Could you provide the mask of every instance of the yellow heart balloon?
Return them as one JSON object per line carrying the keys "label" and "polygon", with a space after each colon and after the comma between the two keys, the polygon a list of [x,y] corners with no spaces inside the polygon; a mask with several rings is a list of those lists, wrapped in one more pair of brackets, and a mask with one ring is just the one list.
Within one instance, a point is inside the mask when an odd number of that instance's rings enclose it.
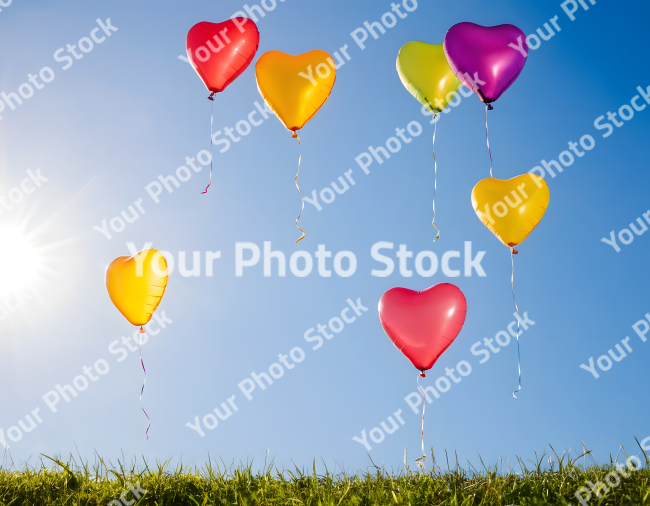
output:
{"label": "yellow heart balloon", "polygon": [[413,41],[404,45],[399,51],[396,63],[397,71],[401,81],[408,91],[421,103],[433,112],[441,112],[453,98],[462,84],[456,77],[449,65],[444,52],[442,44],[435,45],[417,41]]}
{"label": "yellow heart balloon", "polygon": [[165,258],[155,249],[146,249],[131,257],[119,257],[109,264],[106,270],[105,279],[109,295],[115,306],[130,323],[137,326],[143,326],[149,322],[158,306],[165,292],[168,279],[168,270]]}
{"label": "yellow heart balloon", "polygon": [[270,51],[263,54],[259,59],[255,68],[258,88],[263,98],[287,129],[294,132],[302,128],[316,113],[329,97],[335,81],[336,71],[334,62],[327,52],[320,50],[314,50],[306,53],[294,56],[277,51]]}
{"label": "yellow heart balloon", "polygon": [[471,195],[472,205],[478,217],[489,230],[506,246],[513,247],[523,242],[530,233],[540,222],[547,208],[550,196],[548,186],[544,179],[534,174],[525,174],[508,180],[502,180],[494,178],[483,179],[474,188]]}

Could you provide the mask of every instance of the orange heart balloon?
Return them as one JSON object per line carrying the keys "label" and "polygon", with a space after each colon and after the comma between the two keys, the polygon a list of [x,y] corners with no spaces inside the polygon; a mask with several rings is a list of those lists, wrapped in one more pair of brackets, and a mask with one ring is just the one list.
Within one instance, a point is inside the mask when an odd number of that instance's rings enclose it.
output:
{"label": "orange heart balloon", "polygon": [[506,246],[513,247],[523,242],[530,233],[540,222],[547,208],[550,196],[548,186],[544,179],[534,174],[525,174],[508,180],[502,180],[494,178],[483,179],[474,188],[471,195],[472,205],[478,217],[489,230]]}
{"label": "orange heart balloon", "polygon": [[265,101],[288,130],[295,132],[303,127],[316,113],[329,97],[335,81],[336,71],[334,62],[327,52],[320,50],[315,50],[295,56],[276,51],[270,51],[263,54],[259,59],[256,65],[256,77],[259,91]]}
{"label": "orange heart balloon", "polygon": [[146,249],[131,257],[118,257],[106,268],[105,279],[109,295],[115,306],[130,323],[137,326],[143,326],[150,321],[160,302],[165,292],[168,279],[168,270],[165,258],[155,249]]}

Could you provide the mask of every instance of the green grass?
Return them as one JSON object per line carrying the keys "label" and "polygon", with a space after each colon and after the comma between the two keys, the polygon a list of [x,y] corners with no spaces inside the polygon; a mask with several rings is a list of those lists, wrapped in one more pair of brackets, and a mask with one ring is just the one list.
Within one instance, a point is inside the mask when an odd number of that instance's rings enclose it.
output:
{"label": "green grass", "polygon": [[[143,460],[139,464],[134,460],[127,466],[119,459],[116,466],[97,457],[95,464],[79,463],[71,456],[65,463],[61,459],[43,456],[37,466],[25,465],[19,469],[6,457],[0,469],[0,506],[106,505],[127,490],[127,482],[138,483],[148,492],[130,506],[156,505],[161,506],[256,505],[326,506],[405,505],[555,505],[578,504],[573,493],[588,482],[604,481],[606,474],[615,469],[611,455],[608,463],[600,464],[592,459],[588,452],[570,459],[566,453],[558,456],[551,447],[551,464],[547,453],[528,461],[520,459],[512,466],[502,462],[490,467],[481,463],[478,469],[468,462],[464,469],[456,460],[450,464],[443,455],[444,467],[427,472],[406,468],[394,472],[377,466],[371,461],[370,467],[356,473],[334,472],[317,473],[315,464],[312,469],[279,469],[272,463],[265,463],[260,471],[254,471],[252,463],[226,466],[223,462],[216,463],[211,459],[203,466],[163,463],[150,464]],[[599,501],[594,495],[588,504],[627,505],[650,505],[650,465],[644,452],[640,457],[644,465],[622,481]],[[128,503],[134,499],[129,491],[126,496]]]}

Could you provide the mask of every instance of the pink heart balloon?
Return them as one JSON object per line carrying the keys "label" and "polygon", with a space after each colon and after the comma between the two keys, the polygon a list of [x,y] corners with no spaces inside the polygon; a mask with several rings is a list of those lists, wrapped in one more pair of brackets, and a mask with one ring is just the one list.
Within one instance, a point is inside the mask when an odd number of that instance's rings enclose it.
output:
{"label": "pink heart balloon", "polygon": [[445,37],[443,46],[449,65],[460,81],[479,96],[482,102],[488,104],[497,100],[512,84],[519,77],[527,58],[528,48],[525,34],[517,27],[509,24],[487,27],[468,22],[462,22],[451,27]]}
{"label": "pink heart balloon", "polygon": [[392,288],[383,294],[379,303],[379,316],[383,329],[393,343],[424,376],[424,371],[430,369],[458,335],[464,323],[467,309],[465,297],[459,288],[450,283],[441,283],[420,292],[400,287]]}

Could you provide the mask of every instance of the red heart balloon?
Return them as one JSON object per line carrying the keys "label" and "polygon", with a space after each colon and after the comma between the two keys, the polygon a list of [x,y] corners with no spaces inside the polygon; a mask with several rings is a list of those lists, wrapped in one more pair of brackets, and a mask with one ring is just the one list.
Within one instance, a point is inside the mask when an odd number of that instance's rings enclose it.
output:
{"label": "red heart balloon", "polygon": [[467,309],[465,297],[459,288],[450,283],[441,283],[422,291],[416,291],[400,287],[392,288],[383,294],[379,303],[379,317],[384,330],[393,343],[424,376],[424,371],[430,369],[458,335],[464,323]]}
{"label": "red heart balloon", "polygon": [[187,54],[191,64],[208,89],[213,92],[217,93],[222,91],[244,71],[252,61],[259,45],[259,32],[254,22],[248,18],[238,17],[221,23],[201,22],[193,26],[187,34],[186,45]]}

